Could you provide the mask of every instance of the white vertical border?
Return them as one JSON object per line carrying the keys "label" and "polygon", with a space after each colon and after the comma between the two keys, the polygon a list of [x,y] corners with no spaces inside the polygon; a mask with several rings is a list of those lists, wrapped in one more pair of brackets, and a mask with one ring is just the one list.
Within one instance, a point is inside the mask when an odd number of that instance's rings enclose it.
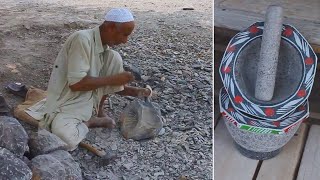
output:
{"label": "white vertical border", "polygon": [[[214,94],[214,79],[215,81],[214,72],[215,67],[214,52],[214,6],[214,0],[212,0],[212,42],[213,40],[212,45],[212,133],[211,131],[212,135],[212,176],[213,180],[214,180],[214,147],[214,114],[214,103],[215,99]],[[221,77],[216,77],[219,78]]]}

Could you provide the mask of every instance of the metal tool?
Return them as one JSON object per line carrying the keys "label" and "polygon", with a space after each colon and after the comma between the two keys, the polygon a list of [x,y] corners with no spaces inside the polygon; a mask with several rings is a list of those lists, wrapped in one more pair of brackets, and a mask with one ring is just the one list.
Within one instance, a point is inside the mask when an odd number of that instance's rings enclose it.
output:
{"label": "metal tool", "polygon": [[139,69],[136,67],[128,65],[123,65],[124,70],[127,71],[131,72],[135,78],[135,80],[140,81],[142,80],[141,73],[140,69]]}

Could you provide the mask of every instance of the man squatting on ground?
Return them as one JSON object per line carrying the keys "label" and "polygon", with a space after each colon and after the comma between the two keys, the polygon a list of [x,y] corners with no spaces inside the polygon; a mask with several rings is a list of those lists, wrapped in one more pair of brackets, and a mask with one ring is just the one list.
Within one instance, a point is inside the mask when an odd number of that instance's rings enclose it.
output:
{"label": "man squatting on ground", "polygon": [[[102,127],[111,128],[115,128],[115,121],[104,113],[103,106],[105,100],[108,94],[116,93],[120,95],[137,96],[147,96],[151,95],[151,89],[132,87],[125,85],[129,82],[134,80],[134,76],[129,72],[124,72],[122,59],[119,53],[109,48],[115,45],[126,43],[135,26],[133,16],[128,9],[119,8],[110,10],[105,16],[105,21],[99,26],[93,29],[83,30],[74,33],[68,38],[57,56],[49,82],[47,92],[47,98],[39,102],[26,110],[30,116],[40,121],[40,127],[46,128],[59,137],[69,145],[69,150],[71,151],[77,148],[78,144],[84,139],[90,128]],[[95,113],[97,117],[92,116]]]}

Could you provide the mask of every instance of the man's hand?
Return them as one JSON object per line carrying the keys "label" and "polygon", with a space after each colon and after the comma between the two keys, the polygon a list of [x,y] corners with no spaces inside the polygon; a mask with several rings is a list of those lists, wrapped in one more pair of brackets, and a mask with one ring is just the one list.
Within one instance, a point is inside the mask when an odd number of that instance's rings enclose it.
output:
{"label": "man's hand", "polygon": [[140,92],[139,96],[147,97],[151,97],[152,95],[152,88],[148,85],[146,85],[146,88],[140,88]]}
{"label": "man's hand", "polygon": [[138,91],[140,91],[138,96],[148,97],[151,96],[152,91],[148,88],[142,88]]}
{"label": "man's hand", "polygon": [[141,97],[150,97],[152,94],[152,90],[150,86],[148,86],[145,88],[134,87],[128,86],[124,86],[124,90],[119,92],[117,92],[117,94],[125,96]]}
{"label": "man's hand", "polygon": [[116,86],[123,85],[124,85],[134,80],[134,77],[131,72],[128,72],[127,71],[111,76],[109,76],[110,85]]}

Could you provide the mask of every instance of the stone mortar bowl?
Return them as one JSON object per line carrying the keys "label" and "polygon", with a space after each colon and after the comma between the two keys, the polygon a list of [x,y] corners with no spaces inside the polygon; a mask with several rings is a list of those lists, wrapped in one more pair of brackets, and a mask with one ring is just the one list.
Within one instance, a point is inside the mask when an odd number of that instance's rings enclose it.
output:
{"label": "stone mortar bowl", "polygon": [[240,129],[231,122],[227,120],[223,117],[228,130],[234,140],[236,147],[242,155],[252,159],[263,160],[269,159],[275,157],[280,152],[282,147],[290,140],[297,131],[302,121],[301,121],[290,129],[287,133],[281,134],[262,134],[248,131]]}
{"label": "stone mortar bowl", "polygon": [[308,117],[309,113],[309,106],[308,101],[305,102],[291,113],[286,116],[285,118],[275,122],[269,122],[262,119],[258,119],[247,114],[243,114],[241,111],[237,111],[232,105],[232,104],[227,93],[224,89],[221,89],[219,101],[220,105],[220,110],[223,116],[224,121],[228,130],[234,141],[238,150],[245,156],[253,159],[257,159],[262,160],[271,158],[278,154],[280,150],[292,137],[295,134],[303,120]]}
{"label": "stone mortar bowl", "polygon": [[277,121],[283,118],[293,111],[299,106],[306,101],[311,92],[312,87],[316,70],[317,57],[311,47],[301,34],[293,27],[289,25],[284,25],[282,33],[281,40],[274,93],[273,98],[269,101],[261,101],[255,98],[255,85],[257,77],[258,64],[264,22],[257,22],[244,31],[237,34],[229,43],[221,63],[220,70],[220,75],[224,85],[230,97],[231,102],[237,110],[251,115],[257,118],[266,119],[270,121]]}
{"label": "stone mortar bowl", "polygon": [[[281,148],[288,142],[298,129],[303,119],[307,117],[309,112],[307,99],[310,95],[316,71],[317,62],[317,58],[311,46],[299,32],[292,26],[284,24],[282,30],[275,86],[273,97],[270,101],[261,101],[255,98],[255,85],[257,77],[258,64],[264,24],[263,22],[256,22],[245,30],[235,35],[230,41],[222,59],[219,71],[226,93],[220,95],[220,106],[227,128],[235,142],[237,149],[244,155],[250,158],[262,160],[271,158],[278,154]],[[307,107],[302,112],[306,116],[290,119],[292,114],[296,112],[301,105]],[[271,134],[277,129],[274,125],[281,124],[281,122],[285,122],[281,128],[286,129],[285,133]],[[233,112],[226,112],[226,102],[230,102],[228,110],[232,109]],[[272,129],[273,131],[265,130]]]}

